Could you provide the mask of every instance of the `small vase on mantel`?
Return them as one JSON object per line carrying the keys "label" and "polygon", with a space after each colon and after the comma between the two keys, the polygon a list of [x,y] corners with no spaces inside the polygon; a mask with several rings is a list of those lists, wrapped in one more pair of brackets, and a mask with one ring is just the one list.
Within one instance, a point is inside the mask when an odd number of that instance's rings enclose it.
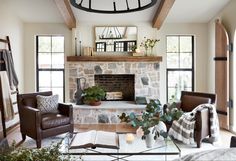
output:
{"label": "small vase on mantel", "polygon": [[152,56],[152,50],[153,49],[149,48],[147,50],[147,56]]}

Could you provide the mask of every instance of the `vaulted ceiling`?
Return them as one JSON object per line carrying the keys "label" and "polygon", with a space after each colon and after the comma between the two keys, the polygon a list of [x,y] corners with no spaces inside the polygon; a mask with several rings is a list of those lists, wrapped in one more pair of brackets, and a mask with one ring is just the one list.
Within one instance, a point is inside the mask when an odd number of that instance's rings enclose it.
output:
{"label": "vaulted ceiling", "polygon": [[[231,0],[175,0],[174,4],[165,20],[165,23],[205,23],[212,19],[218,12],[224,8],[224,6]],[[36,23],[60,23],[65,22],[54,0],[0,0],[0,4],[7,7],[18,16],[25,22]],[[108,15],[92,13],[82,11],[71,6],[75,18],[79,23],[86,22],[114,23],[120,23],[118,22],[127,23],[133,23],[143,21],[152,23],[153,18],[154,19],[159,3],[156,4],[156,5],[148,9],[141,11],[132,13],[113,15]],[[93,3],[99,4],[100,0],[91,0],[95,2]],[[60,0],[58,1],[64,1]]]}

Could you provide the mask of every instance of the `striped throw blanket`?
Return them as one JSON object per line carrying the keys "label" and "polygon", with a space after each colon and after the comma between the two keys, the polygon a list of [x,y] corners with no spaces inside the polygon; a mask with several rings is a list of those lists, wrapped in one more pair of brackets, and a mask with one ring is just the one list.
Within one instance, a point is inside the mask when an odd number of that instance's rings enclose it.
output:
{"label": "striped throw blanket", "polygon": [[219,140],[219,124],[215,106],[211,104],[202,104],[198,106],[191,112],[186,113],[181,116],[179,120],[173,122],[171,127],[169,130],[168,134],[178,140],[181,141],[186,144],[193,144],[194,142],[194,133],[195,119],[195,115],[198,109],[199,110],[200,110],[204,108],[208,108],[210,113],[210,128],[211,136],[209,139],[210,142],[215,142]]}

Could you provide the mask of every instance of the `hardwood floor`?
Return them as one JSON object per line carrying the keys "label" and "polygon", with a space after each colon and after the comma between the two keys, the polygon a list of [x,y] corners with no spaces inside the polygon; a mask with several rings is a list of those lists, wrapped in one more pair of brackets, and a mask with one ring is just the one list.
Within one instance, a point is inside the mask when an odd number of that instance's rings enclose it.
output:
{"label": "hardwood floor", "polygon": [[[87,124],[81,125],[75,124],[75,131],[81,131],[96,130],[111,131],[116,132],[125,133],[129,132],[134,133],[136,130],[128,125],[122,124],[115,124],[111,125],[105,124],[95,124],[85,125]],[[18,124],[17,126],[9,131],[8,130],[7,139],[10,146],[13,142],[15,142],[17,146],[21,145],[23,143],[20,131],[20,127]],[[234,134],[228,131],[221,129],[220,131],[222,146],[225,147],[229,147],[230,140],[231,138]],[[28,137],[27,137],[26,139],[32,139]]]}
{"label": "hardwood floor", "polygon": [[[105,124],[91,124],[87,125],[85,124],[81,125],[75,124],[74,127],[75,127],[74,131],[81,131],[96,130],[109,131],[123,133],[135,133],[136,129],[135,129],[129,126],[131,125],[119,124],[115,124],[111,125]],[[18,147],[20,145],[24,142],[22,142],[22,138],[20,130],[20,125],[15,126],[15,127],[8,131],[7,135],[7,139],[10,146],[14,141]],[[28,137],[27,137],[26,139],[32,139]]]}

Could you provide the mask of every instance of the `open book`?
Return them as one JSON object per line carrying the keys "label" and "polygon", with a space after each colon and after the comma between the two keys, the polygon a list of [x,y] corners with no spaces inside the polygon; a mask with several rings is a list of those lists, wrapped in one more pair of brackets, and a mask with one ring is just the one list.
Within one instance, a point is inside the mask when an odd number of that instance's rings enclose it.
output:
{"label": "open book", "polygon": [[118,138],[117,134],[113,132],[109,132],[92,130],[91,131],[85,132],[77,133],[73,139],[70,146],[71,149],[82,148],[90,148],[88,147],[94,148],[98,147],[115,149],[119,149]]}

